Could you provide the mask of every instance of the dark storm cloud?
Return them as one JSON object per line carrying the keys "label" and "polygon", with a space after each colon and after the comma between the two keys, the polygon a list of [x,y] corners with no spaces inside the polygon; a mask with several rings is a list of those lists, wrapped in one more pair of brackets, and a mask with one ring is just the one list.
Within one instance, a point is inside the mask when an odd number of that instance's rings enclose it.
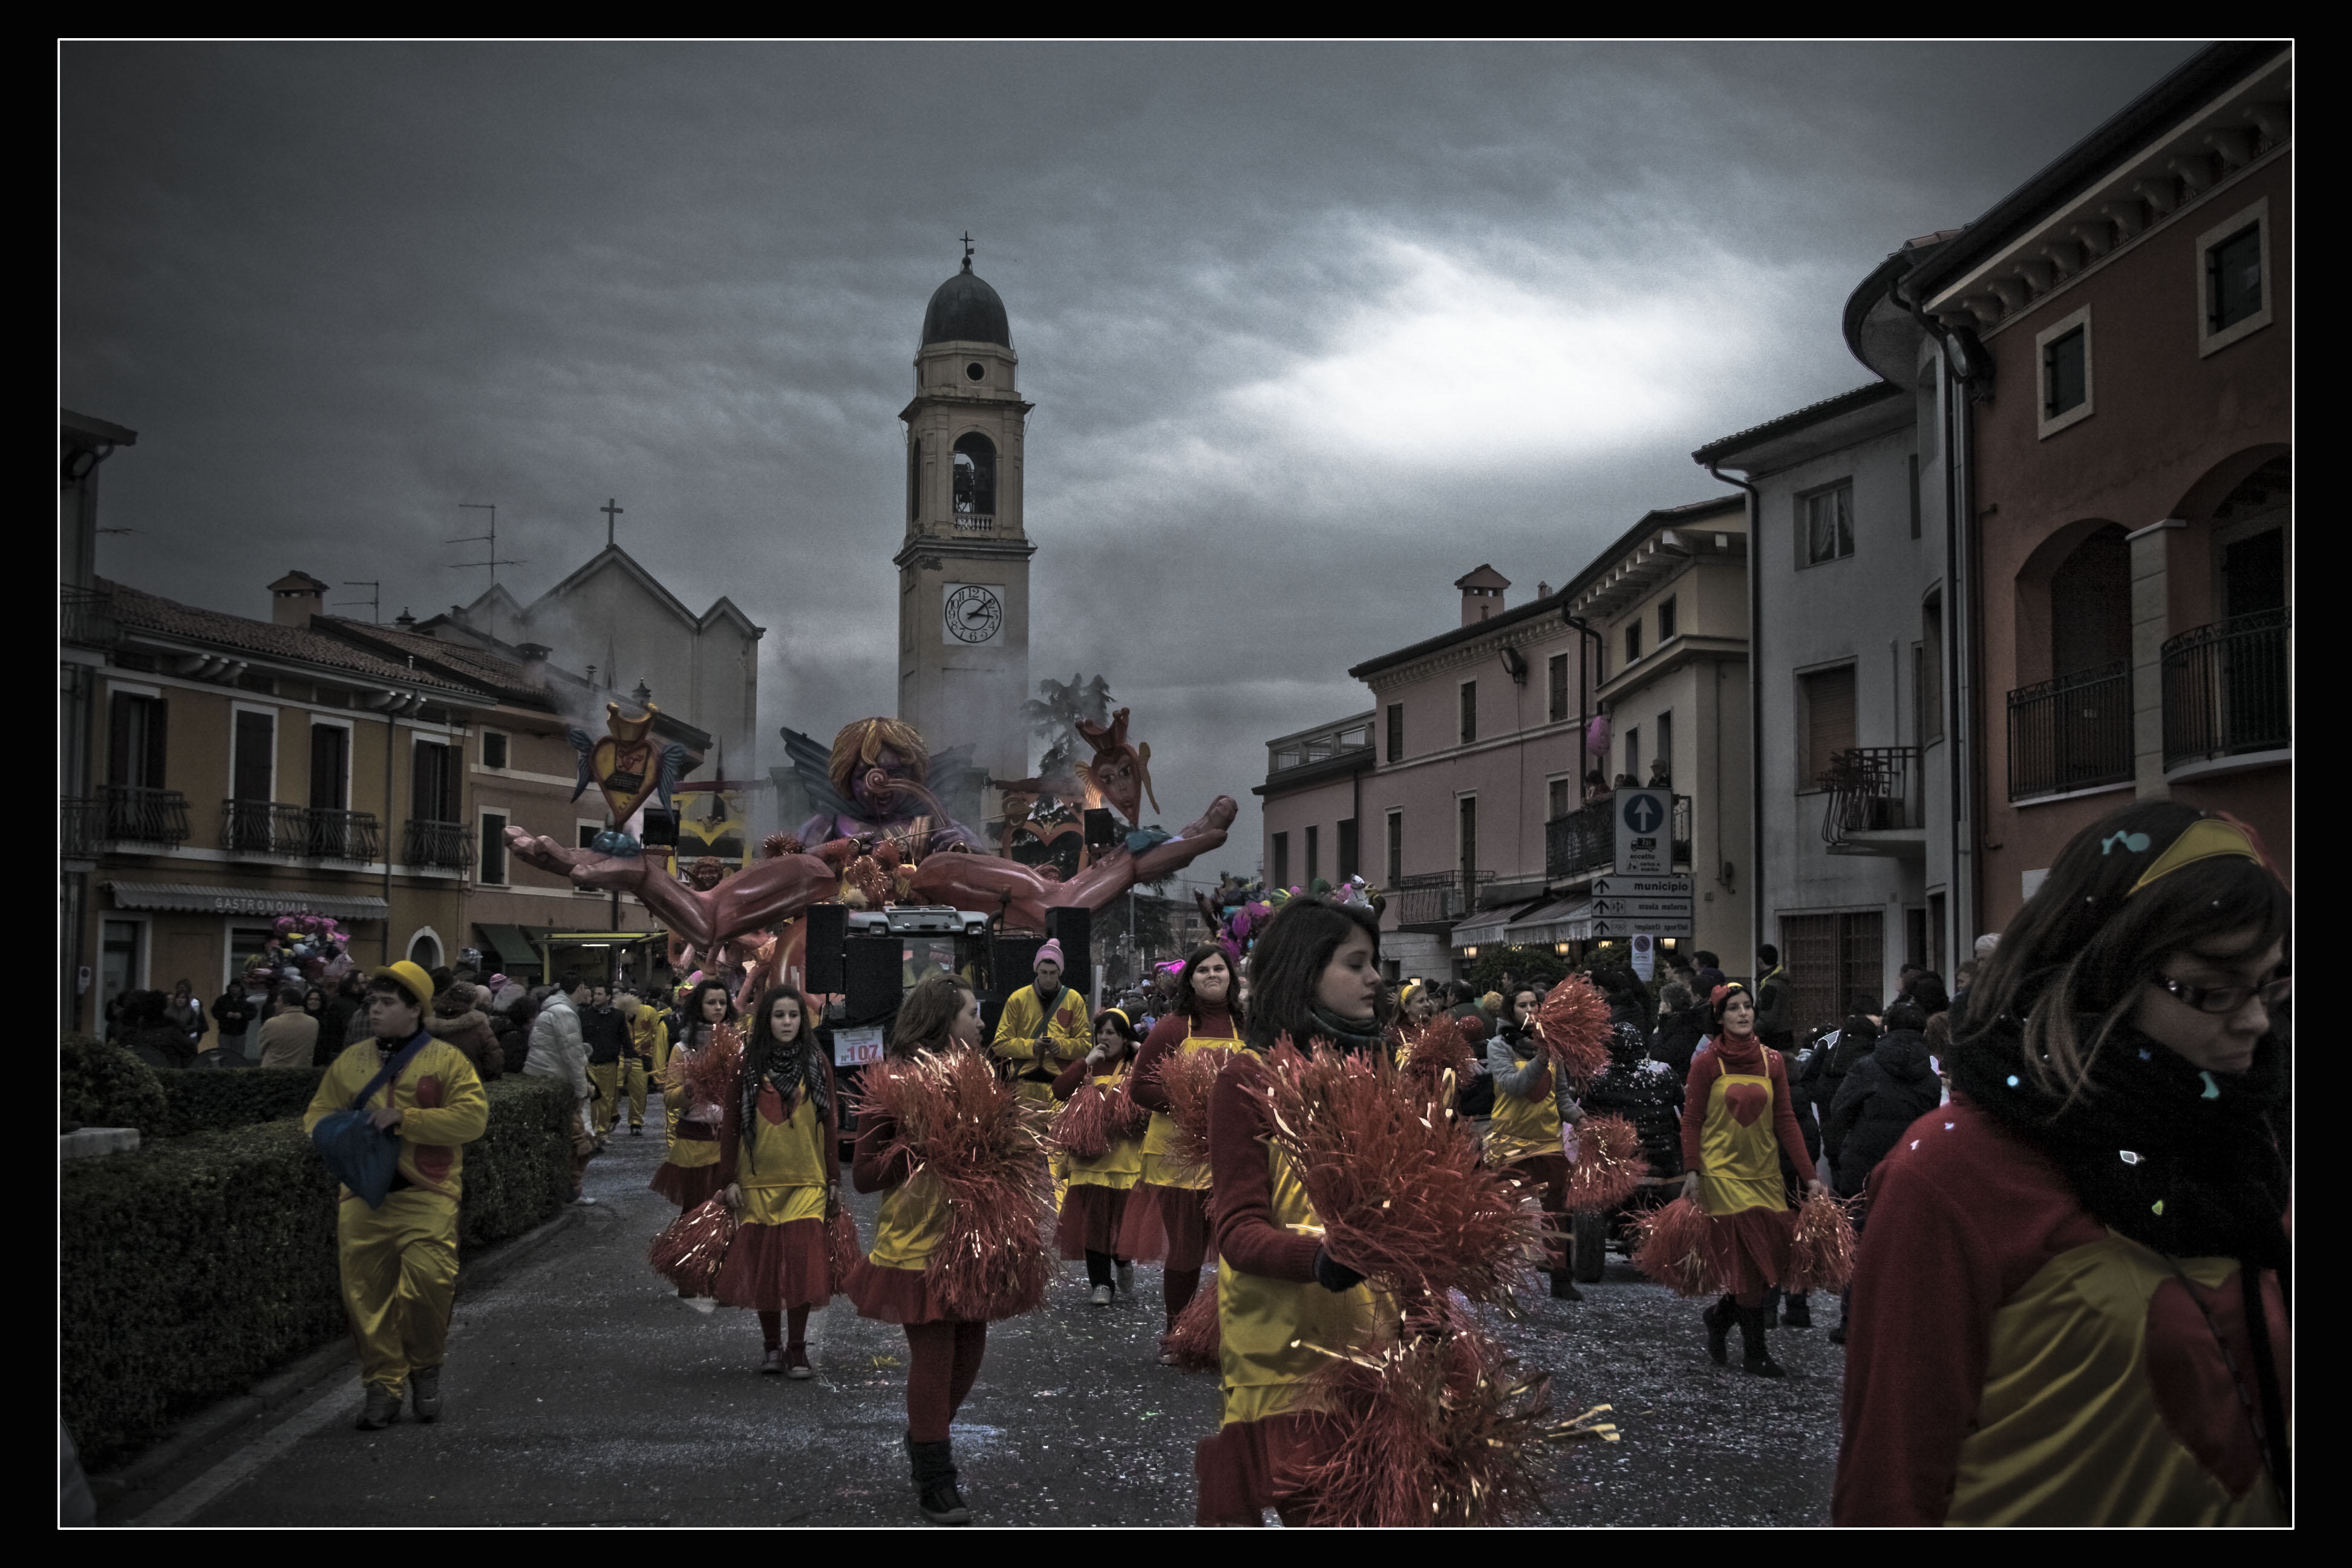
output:
{"label": "dark storm cloud", "polygon": [[[1263,775],[1263,739],[1354,709],[1347,665],[1450,625],[1453,577],[1488,559],[1519,585],[1561,582],[1643,510],[1712,493],[1692,447],[1865,379],[1837,337],[1838,306],[1876,258],[1908,237],[1968,220],[2189,53],[2191,46],[68,47],[62,69],[62,401],[142,432],[108,470],[102,571],[161,593],[258,616],[264,583],[289,568],[384,583],[385,614],[470,599],[488,580],[448,538],[480,531],[458,501],[496,501],[509,585],[531,597],[601,545],[601,502],[620,498],[623,542],[698,610],[723,592],[768,627],[765,718],[819,732],[891,702],[903,407],[919,315],[968,226],[1009,309],[1032,416],[1027,479],[1034,568],[1033,675],[1100,671],[1136,710],[1171,826]],[[1226,863],[1255,859],[1254,808]]]}

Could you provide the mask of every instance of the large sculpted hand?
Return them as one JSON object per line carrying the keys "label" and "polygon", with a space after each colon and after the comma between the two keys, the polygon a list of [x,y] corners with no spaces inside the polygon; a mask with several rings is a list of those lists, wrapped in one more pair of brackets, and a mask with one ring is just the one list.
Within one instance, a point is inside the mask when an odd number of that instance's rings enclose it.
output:
{"label": "large sculpted hand", "polygon": [[707,892],[698,891],[669,876],[657,860],[645,857],[619,857],[563,847],[553,840],[510,826],[504,831],[510,852],[524,862],[587,888],[635,894],[658,921],[685,941],[708,952],[730,939],[764,929],[833,894],[838,880],[833,868],[814,855],[789,855],[759,861]]}

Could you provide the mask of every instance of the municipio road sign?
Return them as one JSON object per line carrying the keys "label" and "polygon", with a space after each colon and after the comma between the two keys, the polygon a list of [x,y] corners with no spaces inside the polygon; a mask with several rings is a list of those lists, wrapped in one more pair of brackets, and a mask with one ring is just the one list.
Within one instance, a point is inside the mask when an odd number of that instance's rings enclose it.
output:
{"label": "municipio road sign", "polygon": [[1633,876],[1606,875],[1594,879],[1589,889],[1589,895],[1595,900],[1608,898],[1665,898],[1687,900],[1693,897],[1693,877],[1687,873],[1682,874]]}

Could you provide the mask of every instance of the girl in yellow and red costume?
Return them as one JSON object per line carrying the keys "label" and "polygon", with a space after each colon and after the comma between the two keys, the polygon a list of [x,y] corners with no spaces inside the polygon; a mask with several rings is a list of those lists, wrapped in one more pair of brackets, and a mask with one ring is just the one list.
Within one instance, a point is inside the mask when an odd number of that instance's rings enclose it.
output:
{"label": "girl in yellow and red costume", "polygon": [[1162,1261],[1165,1320],[1170,1330],[1197,1290],[1202,1271],[1214,1247],[1210,1217],[1211,1173],[1204,1166],[1179,1162],[1171,1152],[1176,1129],[1158,1068],[1175,1055],[1204,1049],[1238,1048],[1232,962],[1224,947],[1212,942],[1190,952],[1177,984],[1175,1005],[1151,1029],[1135,1060],[1130,1092],[1136,1103],[1152,1112],[1142,1144],[1140,1179],[1128,1199],[1118,1251],[1129,1259]]}
{"label": "girl in yellow and red costume", "polygon": [[1705,1241],[1711,1269],[1728,1292],[1704,1314],[1709,1354],[1719,1365],[1727,1363],[1728,1332],[1735,1321],[1742,1332],[1744,1370],[1768,1378],[1786,1375],[1769,1354],[1764,1303],[1769,1290],[1788,1278],[1796,1213],[1789,1206],[1780,1162],[1784,1152],[1811,1192],[1827,1192],[1814,1170],[1795,1116],[1783,1058],[1756,1037],[1754,1000],[1743,984],[1715,987],[1711,1002],[1716,1031],[1695,1058],[1686,1083],[1681,1133],[1686,1173],[1683,1196],[1693,1198],[1711,1220]]}
{"label": "girl in yellow and red costume", "polygon": [[2070,841],[1979,974],[1953,1028],[1951,1101],[1915,1121],[1870,1177],[1868,1221],[1853,1280],[1842,1447],[1832,1513],[1838,1524],[2257,1525],[2288,1523],[2290,1342],[2282,1285],[2289,1263],[2286,1049],[2271,1025],[2289,998],[2284,960],[2292,898],[2242,826],[2177,803],[2150,800],[2116,813]]}
{"label": "girl in yellow and red costume", "polygon": [[671,1121],[667,1155],[648,1185],[678,1205],[681,1215],[705,1203],[726,1184],[719,1172],[719,1142],[726,1107],[716,1100],[698,1101],[695,1083],[709,1081],[713,1074],[689,1071],[706,1053],[733,1054],[740,1050],[733,1005],[722,982],[706,978],[690,992],[681,1011],[686,1023],[671,1048],[663,1074],[665,1109]]}
{"label": "girl in yellow and red costume", "polygon": [[[1116,1268],[1118,1290],[1133,1291],[1132,1264],[1120,1251],[1121,1226],[1131,1193],[1143,1171],[1142,1136],[1123,1136],[1114,1127],[1100,1155],[1068,1154],[1067,1183],[1055,1235],[1060,1256],[1066,1260],[1085,1259],[1094,1306],[1112,1305]],[[1095,1045],[1085,1058],[1064,1069],[1052,1086],[1055,1100],[1066,1101],[1088,1082],[1106,1091],[1114,1090],[1130,1073],[1139,1042],[1130,1019],[1123,1009],[1107,1008],[1096,1017]]]}
{"label": "girl in yellow and red costume", "polygon": [[[835,1292],[825,1227],[838,1210],[839,1105],[832,1068],[817,1041],[814,1009],[798,987],[777,984],[760,999],[745,1051],[740,1088],[728,1105],[717,1168],[723,1198],[741,1220],[714,1284],[719,1304],[756,1310],[764,1338],[761,1371],[805,1380],[813,1375],[804,1342],[809,1311],[826,1303]],[[790,1339],[781,1337],[789,1314]]]}

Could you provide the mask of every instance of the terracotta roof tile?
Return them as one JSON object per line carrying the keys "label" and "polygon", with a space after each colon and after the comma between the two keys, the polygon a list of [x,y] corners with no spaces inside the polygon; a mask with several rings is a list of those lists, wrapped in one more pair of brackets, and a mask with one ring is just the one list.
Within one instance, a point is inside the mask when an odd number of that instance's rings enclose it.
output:
{"label": "terracotta roof tile", "polygon": [[287,626],[201,608],[99,578],[94,584],[111,595],[114,617],[126,627],[205,643],[274,658],[343,671],[373,681],[438,689],[457,695],[470,695],[468,684],[455,677],[417,669],[307,627]]}

